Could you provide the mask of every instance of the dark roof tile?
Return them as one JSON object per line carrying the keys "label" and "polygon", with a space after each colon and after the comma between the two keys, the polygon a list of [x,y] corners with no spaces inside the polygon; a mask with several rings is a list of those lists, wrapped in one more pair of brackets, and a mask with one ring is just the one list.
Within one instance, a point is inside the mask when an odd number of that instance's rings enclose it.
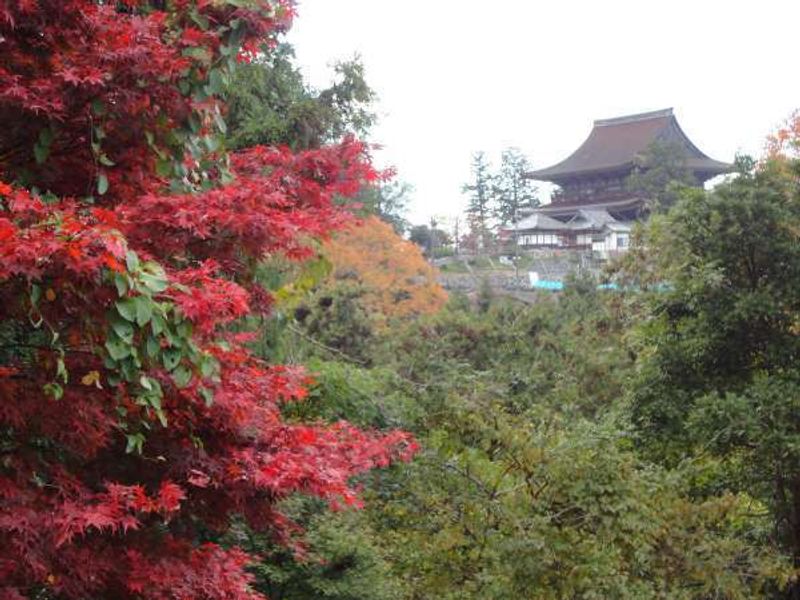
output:
{"label": "dark roof tile", "polygon": [[705,176],[710,176],[732,171],[730,164],[711,159],[697,148],[682,130],[671,109],[595,121],[594,126],[588,138],[574,153],[564,160],[548,168],[533,171],[528,174],[530,178],[558,183],[573,177],[595,173],[623,170],[631,168],[637,156],[646,150],[651,144],[657,140],[680,144],[686,150],[687,166]]}

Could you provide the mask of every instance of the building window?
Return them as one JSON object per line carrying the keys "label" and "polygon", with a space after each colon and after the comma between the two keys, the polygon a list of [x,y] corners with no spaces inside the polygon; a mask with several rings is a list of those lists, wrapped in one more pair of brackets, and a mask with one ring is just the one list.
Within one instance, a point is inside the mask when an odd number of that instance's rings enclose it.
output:
{"label": "building window", "polygon": [[618,249],[627,248],[629,244],[629,238],[628,234],[618,234],[616,240],[616,244]]}
{"label": "building window", "polygon": [[517,235],[517,244],[520,246],[562,246],[562,241],[558,234],[552,233],[545,234],[540,233],[536,234]]}

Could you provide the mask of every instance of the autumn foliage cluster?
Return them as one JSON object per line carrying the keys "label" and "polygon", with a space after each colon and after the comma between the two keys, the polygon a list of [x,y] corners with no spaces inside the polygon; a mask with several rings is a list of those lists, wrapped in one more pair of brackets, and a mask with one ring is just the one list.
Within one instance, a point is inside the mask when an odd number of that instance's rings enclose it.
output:
{"label": "autumn foliage cluster", "polygon": [[447,294],[437,282],[434,268],[426,261],[417,245],[400,237],[390,225],[375,216],[371,216],[349,226],[324,243],[323,252],[333,265],[335,277],[341,279],[354,279],[364,286],[364,304],[370,314],[379,315],[384,318],[407,317],[434,314],[443,307],[447,300]]}
{"label": "autumn foliage cluster", "polygon": [[0,5],[0,481],[0,598],[254,598],[244,552],[209,542],[236,517],[290,542],[296,528],[278,512],[277,501],[297,491],[337,502],[358,502],[348,480],[355,474],[412,454],[415,445],[404,432],[363,432],[343,422],[331,425],[288,423],[281,416],[281,403],[302,400],[309,378],[299,369],[266,364],[247,351],[251,333],[233,325],[249,314],[269,312],[271,297],[251,279],[259,260],[277,252],[301,260],[307,253],[300,240],[343,226],[349,217],[333,198],[354,196],[364,181],[376,179],[365,146],[351,139],[334,146],[295,154],[283,148],[256,147],[232,156],[224,151],[224,88],[237,64],[250,58],[290,24],[294,7],[289,0],[185,0],[98,2],[90,0],[1,0]]}
{"label": "autumn foliage cluster", "polygon": [[798,152],[800,152],[800,110],[796,110],[768,137],[766,150],[769,157],[773,159],[786,159],[790,157],[797,158]]}

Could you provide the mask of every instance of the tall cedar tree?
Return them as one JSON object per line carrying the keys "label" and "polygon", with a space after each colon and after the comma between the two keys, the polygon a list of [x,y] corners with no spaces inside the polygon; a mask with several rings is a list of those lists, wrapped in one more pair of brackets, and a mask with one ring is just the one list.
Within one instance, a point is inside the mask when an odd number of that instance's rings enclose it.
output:
{"label": "tall cedar tree", "polygon": [[681,195],[681,191],[687,187],[696,187],[699,183],[688,166],[685,151],[679,144],[656,141],[635,158],[635,169],[626,182],[626,186],[629,190],[640,194],[647,199],[648,209],[653,212],[662,212],[667,210],[678,202]]}
{"label": "tall cedar tree", "polygon": [[238,62],[249,60],[288,27],[295,10],[290,0],[194,0],[97,2],[89,0],[0,1],[0,401],[0,598],[259,598],[244,567],[251,559],[240,550],[205,542],[235,517],[288,541],[294,527],[277,509],[277,501],[297,491],[348,504],[358,501],[348,483],[350,476],[414,452],[407,434],[360,431],[344,422],[328,425],[283,421],[280,404],[304,398],[308,378],[300,369],[266,364],[248,352],[249,334],[230,326],[250,314],[269,312],[270,297],[251,281],[255,266],[266,254],[308,255],[300,236],[321,236],[349,220],[334,198],[356,195],[363,182],[376,180],[364,146],[350,138],[337,145],[295,154],[284,148],[257,147],[229,156],[222,146],[224,106],[219,97]]}
{"label": "tall cedar tree", "polygon": [[486,248],[489,240],[489,235],[491,211],[491,202],[494,182],[494,178],[490,171],[490,166],[485,153],[481,151],[473,154],[471,170],[472,174],[471,181],[463,186],[462,192],[468,195],[467,215],[469,221],[471,237],[477,246],[476,250],[482,250]]}
{"label": "tall cedar tree", "polygon": [[538,207],[537,189],[533,181],[525,176],[531,168],[530,160],[517,148],[512,147],[502,151],[500,171],[495,179],[494,191],[495,201],[495,214],[502,225],[507,225],[518,221],[520,209]]}

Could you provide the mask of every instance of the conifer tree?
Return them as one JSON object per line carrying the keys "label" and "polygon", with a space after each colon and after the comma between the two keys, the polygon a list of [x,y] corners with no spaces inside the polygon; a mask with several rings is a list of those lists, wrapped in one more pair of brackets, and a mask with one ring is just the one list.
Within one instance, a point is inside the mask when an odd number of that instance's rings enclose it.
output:
{"label": "conifer tree", "polygon": [[526,173],[531,170],[531,163],[519,148],[511,147],[502,152],[500,169],[494,183],[494,212],[501,225],[509,225],[519,220],[521,209],[539,206],[539,201],[537,197],[537,188],[531,179],[526,177]]}
{"label": "conifer tree", "polygon": [[489,243],[490,233],[491,205],[493,193],[494,177],[491,172],[491,167],[485,152],[480,151],[473,154],[471,172],[471,181],[463,186],[462,193],[468,194],[468,204],[466,209],[471,235],[478,251],[484,251]]}

